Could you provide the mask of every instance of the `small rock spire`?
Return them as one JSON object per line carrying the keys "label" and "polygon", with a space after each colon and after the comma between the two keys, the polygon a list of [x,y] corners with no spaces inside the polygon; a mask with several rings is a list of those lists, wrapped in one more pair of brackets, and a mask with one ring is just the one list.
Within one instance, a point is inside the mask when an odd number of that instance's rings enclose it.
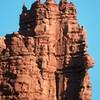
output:
{"label": "small rock spire", "polygon": [[67,0],[60,0],[59,4],[59,8],[61,11],[65,11],[67,2]]}
{"label": "small rock spire", "polygon": [[27,8],[25,4],[25,1],[23,4],[22,11],[23,13],[27,12]]}
{"label": "small rock spire", "polygon": [[69,1],[66,0],[61,0],[60,3],[65,4]]}

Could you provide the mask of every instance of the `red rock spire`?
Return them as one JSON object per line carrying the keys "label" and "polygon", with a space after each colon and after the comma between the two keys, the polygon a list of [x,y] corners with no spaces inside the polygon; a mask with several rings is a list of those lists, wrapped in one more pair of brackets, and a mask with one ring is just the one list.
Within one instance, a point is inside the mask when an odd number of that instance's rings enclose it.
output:
{"label": "red rock spire", "polygon": [[75,7],[73,3],[68,3],[67,0],[61,0],[62,4],[58,6],[55,2],[54,0],[47,0],[46,3],[42,4],[43,3],[37,3],[41,1],[35,1],[32,5],[30,10],[27,10],[27,9],[24,3],[23,8],[23,10],[20,16],[20,27],[19,32],[14,33],[5,35],[5,38],[0,38],[0,100],[91,100],[91,87],[90,78],[88,73],[88,69],[92,67],[94,63],[87,51],[86,37],[86,33],[83,27],[80,26],[77,20],[76,11]]}

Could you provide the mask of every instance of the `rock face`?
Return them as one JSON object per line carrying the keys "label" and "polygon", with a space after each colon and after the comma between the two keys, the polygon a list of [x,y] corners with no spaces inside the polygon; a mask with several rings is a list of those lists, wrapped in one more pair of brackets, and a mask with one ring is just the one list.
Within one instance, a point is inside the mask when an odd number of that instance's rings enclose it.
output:
{"label": "rock face", "polygon": [[91,100],[91,85],[88,70],[90,68],[93,66],[93,61],[87,51],[86,37],[86,33],[84,27],[80,26],[77,20],[77,12],[75,7],[73,3],[71,1],[70,3],[65,0],[61,0],[59,4],[60,5],[56,4],[54,0],[48,0],[43,4],[39,1],[34,2],[31,7],[29,11],[24,4],[22,12],[20,16],[20,26],[19,31],[12,34],[7,34],[4,38],[0,38],[0,100]]}

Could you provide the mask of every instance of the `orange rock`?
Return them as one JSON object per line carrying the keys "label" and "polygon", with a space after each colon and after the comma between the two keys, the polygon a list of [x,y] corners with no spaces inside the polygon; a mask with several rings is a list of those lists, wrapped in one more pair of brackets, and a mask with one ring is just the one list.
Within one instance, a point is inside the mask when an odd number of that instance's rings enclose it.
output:
{"label": "orange rock", "polygon": [[59,5],[53,0],[46,0],[46,2],[42,4],[41,4],[40,0],[33,3],[31,9],[29,10],[28,11],[25,5],[23,6],[23,10],[20,16],[20,25],[19,32],[16,32],[12,34],[8,34],[5,38],[0,38],[0,100],[91,100],[91,86],[88,71],[89,68],[93,67],[94,63],[87,51],[86,34],[86,32],[83,27],[80,26],[77,20],[77,14],[76,9],[73,3],[72,2],[70,3],[65,0],[61,0]]}

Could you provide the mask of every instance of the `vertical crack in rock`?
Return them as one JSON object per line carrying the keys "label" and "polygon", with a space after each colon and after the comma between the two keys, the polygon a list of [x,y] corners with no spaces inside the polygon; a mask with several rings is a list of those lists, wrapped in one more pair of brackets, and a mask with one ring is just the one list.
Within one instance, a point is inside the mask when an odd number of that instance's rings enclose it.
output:
{"label": "vertical crack in rock", "polygon": [[91,100],[91,84],[88,72],[88,69],[92,67],[94,63],[87,51],[86,34],[84,27],[79,25],[77,18],[77,12],[74,4],[65,0],[61,0],[59,4],[58,4],[53,0],[46,0],[46,2],[42,4],[40,1],[35,1],[32,5],[29,11],[25,5],[24,4],[20,18],[20,23],[19,21],[20,26],[19,31],[11,34],[7,34],[4,38],[0,37],[0,100]]}

